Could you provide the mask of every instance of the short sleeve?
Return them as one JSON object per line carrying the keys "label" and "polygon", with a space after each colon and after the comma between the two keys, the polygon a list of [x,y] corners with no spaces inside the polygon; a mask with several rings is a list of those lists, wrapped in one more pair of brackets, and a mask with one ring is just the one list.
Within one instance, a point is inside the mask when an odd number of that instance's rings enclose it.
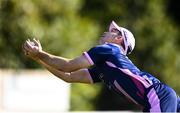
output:
{"label": "short sleeve", "polygon": [[106,59],[108,59],[112,53],[112,48],[105,44],[104,45],[100,45],[92,48],[88,51],[86,52],[84,52],[84,54],[88,60],[92,65],[100,63],[106,61]]}
{"label": "short sleeve", "polygon": [[98,67],[94,66],[88,69],[92,82],[93,83],[101,82],[100,78],[99,80],[100,71],[96,68]]}

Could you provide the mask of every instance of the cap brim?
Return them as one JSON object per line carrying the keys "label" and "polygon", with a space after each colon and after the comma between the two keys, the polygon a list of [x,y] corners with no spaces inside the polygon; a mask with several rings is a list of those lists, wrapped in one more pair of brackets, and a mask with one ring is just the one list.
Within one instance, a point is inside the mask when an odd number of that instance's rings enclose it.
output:
{"label": "cap brim", "polygon": [[109,27],[109,30],[111,33],[112,29],[116,29],[120,31],[121,33],[121,27],[120,27],[113,21],[112,21]]}

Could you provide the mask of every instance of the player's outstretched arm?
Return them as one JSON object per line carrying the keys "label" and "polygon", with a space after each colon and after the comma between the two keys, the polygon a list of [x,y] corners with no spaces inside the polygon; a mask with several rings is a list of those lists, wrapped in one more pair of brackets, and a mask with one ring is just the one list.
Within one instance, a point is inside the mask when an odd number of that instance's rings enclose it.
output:
{"label": "player's outstretched arm", "polygon": [[92,83],[92,80],[91,80],[89,72],[86,68],[82,69],[72,72],[64,72],[56,69],[51,66],[50,66],[39,60],[37,61],[41,64],[54,75],[59,78],[65,81],[65,82],[72,83],[85,83],[89,84]]}
{"label": "player's outstretched arm", "polygon": [[65,71],[66,72],[70,72],[84,68],[86,68],[90,66],[91,66],[91,65],[84,55],[79,56],[73,59],[69,59],[58,56],[52,55],[44,51],[40,52],[39,52],[37,56],[40,60],[49,65],[50,65],[55,68],[59,70]]}
{"label": "player's outstretched arm", "polygon": [[[36,61],[42,65],[53,74],[59,78],[69,83],[74,83],[72,82],[81,83],[91,83],[92,80],[91,80],[88,70],[85,68],[74,71],[68,71],[70,72],[60,70],[45,62],[38,58],[35,52],[33,51],[42,51],[37,49],[40,48],[41,50],[41,47],[35,46],[25,46],[28,45],[26,44],[31,45],[30,42],[31,41],[26,41],[26,42],[23,46],[23,50],[26,56]],[[72,65],[77,62],[82,58],[78,57],[80,58],[76,58],[76,60],[72,60]],[[81,67],[82,66],[78,66],[76,67]],[[57,58],[60,59],[62,58]],[[77,69],[79,68],[75,68]],[[48,53],[47,54],[48,56]]]}
{"label": "player's outstretched arm", "polygon": [[37,58],[33,60],[40,60],[46,64],[47,64],[59,70],[67,72],[70,72],[91,66],[91,65],[88,60],[87,60],[85,56],[82,55],[78,57],[73,59],[69,59],[53,55],[46,52],[42,50],[42,48],[40,42],[34,39],[33,42],[36,44],[32,45],[32,41],[28,40],[24,43],[23,47],[25,51],[27,51],[28,54],[32,54],[30,55],[35,57],[32,58],[36,57]]}

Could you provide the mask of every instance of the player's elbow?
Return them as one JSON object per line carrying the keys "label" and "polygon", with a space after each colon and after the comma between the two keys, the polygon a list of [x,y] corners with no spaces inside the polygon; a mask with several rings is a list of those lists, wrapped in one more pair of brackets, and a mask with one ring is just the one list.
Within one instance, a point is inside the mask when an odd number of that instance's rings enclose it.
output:
{"label": "player's elbow", "polygon": [[67,83],[78,83],[72,79],[68,78],[70,79],[65,79],[63,80]]}
{"label": "player's elbow", "polygon": [[68,83],[73,83],[73,78],[71,76],[71,72],[66,72],[65,74],[65,78],[63,80]]}

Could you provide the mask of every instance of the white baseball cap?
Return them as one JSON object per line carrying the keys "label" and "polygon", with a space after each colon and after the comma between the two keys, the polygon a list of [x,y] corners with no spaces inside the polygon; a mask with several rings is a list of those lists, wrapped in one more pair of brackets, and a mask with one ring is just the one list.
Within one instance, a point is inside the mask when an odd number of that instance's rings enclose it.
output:
{"label": "white baseball cap", "polygon": [[132,33],[127,29],[119,26],[113,21],[112,21],[109,27],[109,32],[113,31],[112,30],[112,29],[116,29],[120,31],[124,40],[124,44],[125,48],[124,53],[125,55],[130,54],[133,50],[135,46],[135,39]]}

